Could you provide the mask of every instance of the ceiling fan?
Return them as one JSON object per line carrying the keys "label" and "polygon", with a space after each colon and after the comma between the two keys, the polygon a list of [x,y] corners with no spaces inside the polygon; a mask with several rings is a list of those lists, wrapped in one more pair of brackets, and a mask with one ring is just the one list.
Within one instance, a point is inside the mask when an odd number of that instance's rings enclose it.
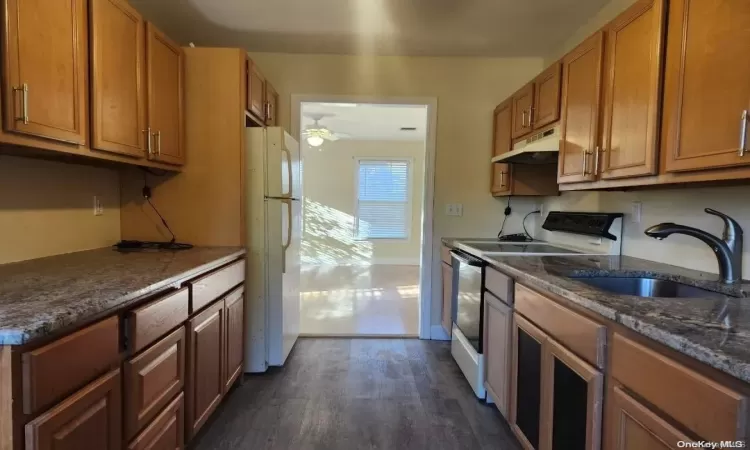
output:
{"label": "ceiling fan", "polygon": [[316,113],[308,113],[304,115],[313,120],[314,123],[306,126],[302,133],[302,137],[304,137],[309,145],[313,147],[319,147],[326,141],[336,141],[343,137],[347,137],[348,135],[341,133],[337,133],[332,131],[325,126],[318,123],[324,118],[333,116],[336,114]]}

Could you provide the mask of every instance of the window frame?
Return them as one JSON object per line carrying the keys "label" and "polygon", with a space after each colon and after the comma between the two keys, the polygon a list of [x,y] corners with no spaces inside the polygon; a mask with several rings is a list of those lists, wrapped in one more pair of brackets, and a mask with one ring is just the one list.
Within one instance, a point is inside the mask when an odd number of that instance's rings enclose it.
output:
{"label": "window frame", "polygon": [[[411,241],[412,234],[413,206],[413,183],[414,157],[382,156],[377,157],[361,156],[357,156],[352,158],[354,159],[354,210],[353,237],[355,241],[360,242],[399,243],[407,243]],[[361,161],[405,162],[407,166],[407,172],[406,213],[405,217],[406,229],[406,233],[404,238],[389,238],[367,237],[360,237],[359,232],[359,203],[360,205],[359,193],[360,169]]]}

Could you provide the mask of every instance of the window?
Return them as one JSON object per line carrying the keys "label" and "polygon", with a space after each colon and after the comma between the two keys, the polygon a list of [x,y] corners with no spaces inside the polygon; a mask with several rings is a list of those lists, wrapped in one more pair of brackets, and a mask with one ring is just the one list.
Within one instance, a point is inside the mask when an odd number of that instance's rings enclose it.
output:
{"label": "window", "polygon": [[376,160],[372,159],[357,159],[357,197],[355,227],[355,236],[359,239],[400,239],[405,240],[409,238],[411,218],[411,191],[410,187],[411,169],[411,161],[407,159]]}

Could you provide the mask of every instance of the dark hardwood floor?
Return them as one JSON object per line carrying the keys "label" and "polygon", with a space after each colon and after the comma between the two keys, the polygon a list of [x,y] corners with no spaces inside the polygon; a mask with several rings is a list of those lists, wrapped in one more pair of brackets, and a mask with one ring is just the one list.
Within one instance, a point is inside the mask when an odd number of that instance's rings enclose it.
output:
{"label": "dark hardwood floor", "polygon": [[300,339],[284,368],[272,370],[263,375],[246,376],[244,384],[235,388],[190,446],[196,450],[223,449],[310,449],[330,450],[379,449],[495,449],[512,450],[520,448],[508,426],[495,407],[478,401],[450,355],[449,343],[411,339]]}

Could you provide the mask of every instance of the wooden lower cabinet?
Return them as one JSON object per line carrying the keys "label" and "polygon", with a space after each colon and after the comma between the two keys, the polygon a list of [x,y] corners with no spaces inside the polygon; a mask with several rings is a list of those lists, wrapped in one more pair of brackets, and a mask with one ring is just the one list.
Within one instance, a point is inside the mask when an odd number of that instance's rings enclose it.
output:
{"label": "wooden lower cabinet", "polygon": [[442,262],[442,283],[443,287],[442,292],[442,300],[441,323],[443,330],[450,336],[452,333],[452,325],[453,321],[452,318],[453,310],[452,312],[453,270],[452,266]]}
{"label": "wooden lower cabinet", "polygon": [[513,314],[511,308],[485,290],[485,326],[484,349],[486,373],[485,386],[500,412],[507,418],[509,417],[509,398],[511,339],[511,331]]}
{"label": "wooden lower cabinet", "polygon": [[656,450],[679,449],[677,442],[682,441],[692,441],[690,438],[659,417],[659,415],[630,396],[620,387],[615,386],[609,391],[608,400],[610,411],[607,423],[607,433],[608,443],[605,450]]}
{"label": "wooden lower cabinet", "polygon": [[128,450],[180,450],[184,448],[184,414],[183,393],[180,393],[151,423],[142,433],[127,446]]}
{"label": "wooden lower cabinet", "polygon": [[32,421],[25,426],[26,450],[81,449],[114,450],[120,449],[122,444],[121,429],[121,381],[120,370],[116,369],[93,382]]}
{"label": "wooden lower cabinet", "polygon": [[243,374],[244,358],[244,288],[240,287],[228,295],[224,301],[226,323],[225,330],[225,345],[226,353],[225,362],[226,366],[225,375],[224,393],[228,392],[234,382]]}
{"label": "wooden lower cabinet", "polygon": [[211,413],[215,410],[222,398],[225,390],[225,363],[225,341],[226,313],[223,299],[216,302],[188,322],[187,342],[188,346],[186,396],[186,422],[188,437],[193,437],[205,423]]}
{"label": "wooden lower cabinet", "polygon": [[185,327],[180,327],[157,343],[134,358],[124,363],[125,410],[124,416],[125,436],[127,440],[131,439],[169,403],[183,389],[185,376]]}

